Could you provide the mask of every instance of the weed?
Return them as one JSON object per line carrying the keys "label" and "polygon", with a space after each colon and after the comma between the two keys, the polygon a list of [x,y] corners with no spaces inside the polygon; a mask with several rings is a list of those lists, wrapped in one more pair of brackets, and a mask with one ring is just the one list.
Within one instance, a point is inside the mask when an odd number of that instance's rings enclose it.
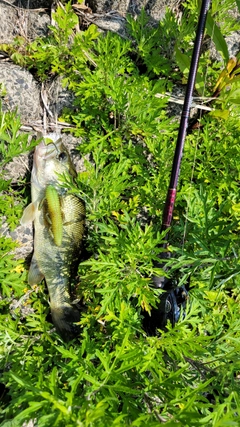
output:
{"label": "weed", "polygon": [[[76,18],[69,4],[55,13],[56,27],[52,27],[49,36],[26,47],[25,62],[43,80],[51,74],[62,74],[65,85],[75,94],[74,109],[64,111],[64,119],[74,123],[73,134],[82,136],[83,142],[78,148],[82,155],[89,154],[85,163],[85,171],[78,174],[77,187],[63,178],[70,192],[79,194],[86,201],[88,225],[87,247],[90,257],[79,265],[80,283],[77,292],[85,307],[80,320],[81,337],[65,345],[46,320],[47,298],[42,287],[30,290],[28,301],[32,310],[25,317],[18,310],[13,313],[9,307],[12,299],[26,295],[26,269],[12,258],[13,242],[4,238],[0,242],[3,248],[0,260],[0,270],[3,298],[0,328],[2,381],[6,386],[0,414],[1,426],[20,425],[31,419],[39,426],[156,426],[162,423],[170,426],[239,425],[239,331],[240,327],[239,314],[239,124],[238,79],[227,83],[220,95],[217,108],[228,111],[226,118],[207,115],[201,120],[202,129],[187,136],[171,237],[172,258],[168,261],[169,275],[178,274],[180,284],[191,278],[190,303],[174,329],[170,325],[157,337],[148,337],[142,327],[143,311],[151,312],[161,296],[161,291],[151,288],[151,275],[164,273],[154,267],[166,234],[159,232],[162,213],[176,138],[177,123],[168,117],[166,100],[155,97],[156,93],[164,93],[179,81],[184,82],[189,65],[199,2],[186,2],[182,22],[178,23],[170,11],[158,27],[152,29],[143,11],[137,20],[128,17],[129,40],[124,40],[112,33],[100,34],[93,24],[84,32],[75,32]],[[32,147],[19,132],[19,121],[13,121],[9,112],[1,115],[1,160],[3,164]],[[215,0],[208,23],[208,35],[215,22],[220,23],[212,41],[221,33],[218,45],[227,66],[228,58],[223,40],[230,30],[230,17],[223,21],[231,0],[220,2]],[[217,81],[222,64],[211,63],[208,53],[203,54],[196,88],[201,92],[205,86],[210,95]],[[1,186],[4,196],[0,204],[11,226],[15,226],[9,197],[22,200],[22,195],[11,189],[2,175]],[[174,55],[168,55],[161,45],[161,36]]]}

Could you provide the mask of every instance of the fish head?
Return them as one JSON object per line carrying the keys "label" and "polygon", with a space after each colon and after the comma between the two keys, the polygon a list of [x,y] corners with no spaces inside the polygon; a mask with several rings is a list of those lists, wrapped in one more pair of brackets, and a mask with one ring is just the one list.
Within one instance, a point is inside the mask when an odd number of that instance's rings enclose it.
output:
{"label": "fish head", "polygon": [[33,186],[39,190],[46,188],[47,185],[50,184],[57,186],[59,182],[58,174],[69,174],[75,178],[77,174],[67,149],[62,142],[61,137],[56,134],[49,134],[47,138],[43,139],[38,146],[36,146],[33,159],[33,164],[31,180]]}

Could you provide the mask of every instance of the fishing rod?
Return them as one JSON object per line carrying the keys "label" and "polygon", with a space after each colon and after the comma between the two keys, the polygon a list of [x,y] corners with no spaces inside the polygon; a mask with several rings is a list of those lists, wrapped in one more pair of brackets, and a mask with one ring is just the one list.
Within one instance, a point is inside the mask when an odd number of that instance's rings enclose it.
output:
{"label": "fishing rod", "polygon": [[[203,0],[200,12],[196,34],[189,73],[179,129],[172,166],[171,176],[163,213],[161,231],[167,230],[171,226],[177,190],[177,186],[180,172],[180,167],[189,119],[193,95],[201,48],[205,27],[207,15],[211,0]],[[176,279],[157,276],[153,276],[152,280],[155,288],[166,290],[161,296],[161,300],[157,307],[152,309],[151,316],[146,316],[144,320],[144,326],[149,334],[154,335],[157,329],[165,329],[168,319],[173,327],[179,319],[181,308],[185,309],[188,293],[184,285],[178,287]],[[155,262],[154,266],[162,269],[164,265],[163,259],[170,258],[170,254],[167,250],[167,243],[162,246],[166,251],[160,254],[159,261]],[[166,242],[168,239],[168,232],[166,236]]]}

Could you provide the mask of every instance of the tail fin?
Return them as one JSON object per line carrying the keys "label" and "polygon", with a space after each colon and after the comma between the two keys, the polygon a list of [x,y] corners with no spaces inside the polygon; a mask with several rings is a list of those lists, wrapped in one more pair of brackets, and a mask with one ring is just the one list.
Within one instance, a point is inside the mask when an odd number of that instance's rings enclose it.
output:
{"label": "tail fin", "polygon": [[65,303],[64,305],[58,306],[51,304],[51,314],[53,323],[57,331],[64,341],[67,342],[74,338],[75,338],[79,335],[80,331],[79,327],[73,323],[79,322],[80,318],[80,313],[78,309],[69,303]]}

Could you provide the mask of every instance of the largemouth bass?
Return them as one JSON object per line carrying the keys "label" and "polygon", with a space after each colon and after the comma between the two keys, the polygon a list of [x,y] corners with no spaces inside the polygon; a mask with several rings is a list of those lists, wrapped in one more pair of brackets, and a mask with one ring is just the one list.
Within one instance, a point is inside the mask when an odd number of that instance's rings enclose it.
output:
{"label": "largemouth bass", "polygon": [[59,174],[69,174],[75,177],[76,173],[68,152],[57,134],[49,134],[47,141],[52,140],[48,145],[43,141],[35,148],[31,178],[31,193],[32,201],[25,210],[21,220],[22,224],[30,221],[34,221],[34,251],[29,271],[28,280],[30,285],[37,284],[45,278],[49,294],[52,319],[57,330],[64,340],[68,340],[75,336],[76,330],[74,323],[79,321],[80,315],[78,310],[71,302],[70,288],[72,280],[75,274],[75,268],[80,255],[85,221],[85,206],[83,201],[75,195],[69,195],[59,182]]}

